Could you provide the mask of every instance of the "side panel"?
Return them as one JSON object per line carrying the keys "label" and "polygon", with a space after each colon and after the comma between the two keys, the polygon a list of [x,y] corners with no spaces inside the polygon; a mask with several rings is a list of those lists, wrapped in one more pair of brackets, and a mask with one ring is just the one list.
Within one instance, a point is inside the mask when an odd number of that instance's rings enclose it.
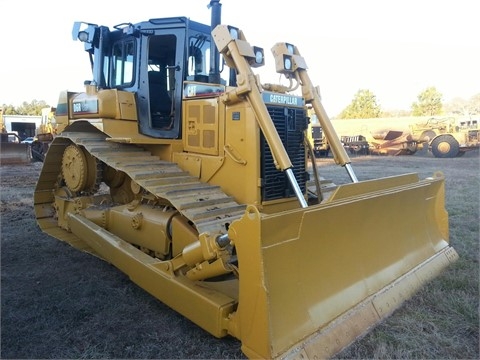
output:
{"label": "side panel", "polygon": [[187,100],[183,102],[184,107],[183,112],[184,122],[183,137],[185,145],[185,150],[191,152],[208,155],[219,155],[219,124],[217,100],[215,97],[214,99],[196,100]]}

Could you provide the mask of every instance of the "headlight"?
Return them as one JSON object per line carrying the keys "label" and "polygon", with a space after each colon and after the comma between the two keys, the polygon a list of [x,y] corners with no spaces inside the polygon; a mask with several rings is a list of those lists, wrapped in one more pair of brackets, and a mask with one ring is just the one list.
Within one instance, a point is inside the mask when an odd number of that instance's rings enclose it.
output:
{"label": "headlight", "polygon": [[255,67],[263,66],[265,63],[264,49],[259,47],[253,46],[253,51],[255,56],[254,61],[254,63],[250,65],[252,66]]}
{"label": "headlight", "polygon": [[290,56],[286,55],[284,55],[283,64],[284,70],[291,71],[292,69],[292,60]]}
{"label": "headlight", "polygon": [[255,61],[257,64],[262,63],[264,59],[264,55],[262,50],[261,49],[257,49],[255,52]]}
{"label": "headlight", "polygon": [[78,34],[78,39],[82,42],[87,42],[89,38],[89,34],[85,31],[80,31]]}

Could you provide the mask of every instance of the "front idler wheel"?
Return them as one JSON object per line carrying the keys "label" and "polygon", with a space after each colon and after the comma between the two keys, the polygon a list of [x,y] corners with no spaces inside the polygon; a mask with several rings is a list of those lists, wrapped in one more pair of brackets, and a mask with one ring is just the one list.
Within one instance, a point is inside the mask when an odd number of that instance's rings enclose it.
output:
{"label": "front idler wheel", "polygon": [[78,193],[82,192],[87,193],[91,193],[98,189],[100,174],[98,161],[91,155],[75,144],[71,144],[65,148],[62,159],[62,175],[68,189],[74,193]]}

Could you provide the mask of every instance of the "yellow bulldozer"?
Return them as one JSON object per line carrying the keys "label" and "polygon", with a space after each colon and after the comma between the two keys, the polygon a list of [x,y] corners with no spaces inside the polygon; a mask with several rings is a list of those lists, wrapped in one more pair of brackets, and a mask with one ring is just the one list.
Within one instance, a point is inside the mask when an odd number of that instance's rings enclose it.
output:
{"label": "yellow bulldozer", "polygon": [[[254,69],[264,65],[264,50],[249,43],[243,30],[221,23],[219,0],[210,0],[211,24],[202,24],[185,17],[155,18],[135,24],[127,23],[110,28],[89,23],[74,23],[74,38],[81,41],[93,64],[93,79],[85,84],[85,92],[61,92],[56,109],[56,123],[64,127],[51,142],[34,193],[34,208],[39,227],[48,234],[115,265],[143,289],[217,338],[231,336],[240,340],[243,353],[250,358],[330,358],[381,321],[457,258],[457,253],[449,244],[448,216],[444,202],[444,178],[440,172],[422,180],[414,173],[372,180],[359,180],[309,77],[305,60],[297,46],[280,41],[272,46],[276,72],[287,78],[286,84],[262,84]],[[309,144],[306,139],[307,105],[313,108],[327,137],[336,163],[345,168],[351,182],[326,191],[315,185],[319,176],[308,161]]]}

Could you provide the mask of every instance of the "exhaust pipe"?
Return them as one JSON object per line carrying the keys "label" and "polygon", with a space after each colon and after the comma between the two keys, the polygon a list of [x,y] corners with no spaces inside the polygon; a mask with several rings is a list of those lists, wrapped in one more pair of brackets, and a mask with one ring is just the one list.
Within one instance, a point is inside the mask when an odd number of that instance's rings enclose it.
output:
{"label": "exhaust pipe", "polygon": [[[219,84],[221,79],[220,76],[220,54],[213,40],[211,43],[210,62],[209,83]],[[211,32],[218,25],[221,23],[221,7],[220,0],[211,0],[207,7],[211,10]]]}

